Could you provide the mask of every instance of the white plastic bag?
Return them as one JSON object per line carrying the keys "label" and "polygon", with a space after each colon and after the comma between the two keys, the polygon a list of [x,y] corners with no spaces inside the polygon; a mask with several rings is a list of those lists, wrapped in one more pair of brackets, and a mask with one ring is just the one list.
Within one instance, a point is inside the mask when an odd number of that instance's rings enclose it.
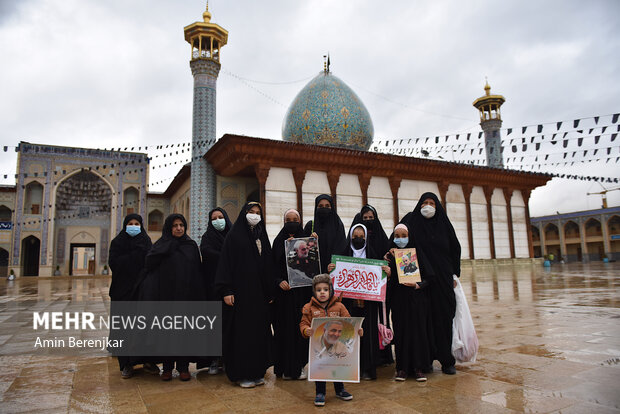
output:
{"label": "white plastic bag", "polygon": [[456,309],[455,316],[453,320],[453,329],[452,354],[458,362],[475,362],[479,345],[473,322],[466,298],[458,277],[452,276],[456,283],[454,290],[456,299]]}

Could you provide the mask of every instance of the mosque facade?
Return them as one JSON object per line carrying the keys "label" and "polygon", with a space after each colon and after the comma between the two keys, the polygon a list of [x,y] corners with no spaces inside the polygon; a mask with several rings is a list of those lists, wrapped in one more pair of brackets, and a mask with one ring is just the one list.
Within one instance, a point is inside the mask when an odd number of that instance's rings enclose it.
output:
{"label": "mosque facade", "polygon": [[567,263],[572,262],[584,262],[608,260],[620,260],[620,207],[605,208],[531,218],[531,228],[535,257],[541,257],[550,258],[554,261]]}
{"label": "mosque facade", "polygon": [[369,152],[374,130],[370,114],[355,92],[331,72],[328,65],[300,91],[290,106],[283,123],[281,140],[231,135],[215,139],[216,85],[221,63],[221,49],[227,42],[228,32],[211,21],[212,14],[206,9],[203,20],[184,27],[185,39],[191,47],[190,66],[194,79],[192,151],[192,161],[182,167],[164,193],[148,193],[148,154],[19,143],[16,185],[0,187],[0,274],[13,271],[17,276],[64,274],[69,275],[106,273],[109,242],[122,227],[123,216],[131,212],[139,213],[153,241],[159,238],[165,216],[171,213],[182,213],[189,219],[188,234],[198,241],[206,228],[208,211],[217,206],[223,207],[232,219],[237,216],[242,205],[249,200],[260,201],[264,208],[267,232],[272,240],[281,228],[285,211],[291,207],[299,209],[304,221],[312,219],[315,197],[322,193],[331,194],[346,228],[365,203],[375,206],[388,235],[403,216],[413,209],[421,194],[430,190],[440,197],[454,226],[462,247],[462,260],[505,261],[534,258],[528,203],[531,191],[550,180],[548,175],[501,169],[501,142],[498,135],[501,124],[499,107],[505,98],[488,93],[474,102],[480,113],[490,168],[426,159]]}

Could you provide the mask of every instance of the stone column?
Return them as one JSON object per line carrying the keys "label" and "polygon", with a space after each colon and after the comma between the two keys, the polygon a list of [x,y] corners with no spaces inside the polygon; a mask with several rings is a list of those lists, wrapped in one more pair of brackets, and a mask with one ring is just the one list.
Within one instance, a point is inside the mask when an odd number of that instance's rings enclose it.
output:
{"label": "stone column", "polygon": [[[528,240],[528,246],[529,250],[530,258],[534,258],[534,254],[532,236],[530,224],[529,200],[530,194],[530,190],[521,190],[522,196],[524,201],[526,220],[526,228]],[[542,242],[542,231],[541,233],[541,244]]]}
{"label": "stone column", "polygon": [[297,204],[297,209],[299,213],[303,216],[303,196],[302,192],[304,179],[305,179],[306,171],[304,168],[298,167],[293,168],[293,175],[295,183],[296,188]]}
{"label": "stone column", "polygon": [[558,219],[556,224],[558,228],[559,237],[560,245],[560,253],[563,259],[566,261],[567,254],[567,250],[565,241],[565,237],[564,230],[562,222]]}
{"label": "stone column", "polygon": [[446,211],[446,215],[448,213],[447,196],[448,186],[449,188],[449,183],[448,183],[444,181],[439,181],[438,183],[437,181],[438,188],[440,195],[440,199],[445,211]]}
{"label": "stone column", "polygon": [[513,260],[516,256],[514,240],[514,233],[512,217],[511,202],[513,191],[512,189],[504,188],[503,191],[506,203],[508,229],[509,235],[509,242],[511,257]]}
{"label": "stone column", "polygon": [[331,170],[327,172],[328,185],[329,183],[331,195],[334,202],[334,206],[331,207],[336,207],[337,205],[337,187],[340,177],[340,171],[333,171]]}
{"label": "stone column", "polygon": [[601,214],[600,218],[603,240],[604,252],[606,256],[610,259],[611,259],[611,246],[608,225],[608,221],[610,217],[606,218],[604,214]]}
{"label": "stone column", "polygon": [[581,218],[579,218],[580,239],[582,252],[582,261],[583,263],[587,263],[589,262],[589,258],[587,244],[587,238],[585,226],[585,222],[586,221]]}
{"label": "stone column", "polygon": [[362,204],[364,205],[368,204],[368,190],[369,184],[371,177],[369,174],[364,173],[360,173],[359,175],[358,173],[358,178],[362,195]]}
{"label": "stone column", "polygon": [[400,220],[399,213],[399,209],[398,192],[402,178],[393,176],[389,176],[388,179],[390,186],[392,194],[393,206],[393,222],[395,226]]}
{"label": "stone column", "polygon": [[266,205],[265,187],[266,181],[268,177],[270,168],[268,165],[262,164],[257,164],[254,168],[258,183],[259,183],[260,202],[263,211],[263,215],[266,217],[267,206]]}
{"label": "stone column", "polygon": [[[541,250],[541,254],[542,254],[544,258],[547,254],[546,245],[545,246],[546,240],[546,238],[544,232],[544,227],[545,227],[542,222],[538,225],[540,237]],[[531,227],[530,229],[530,234],[531,232]]]}
{"label": "stone column", "polygon": [[189,62],[194,78],[193,111],[191,164],[189,233],[194,240],[199,240],[201,236],[206,230],[209,219],[208,212],[216,206],[216,174],[212,167],[203,157],[210,147],[215,143],[216,137],[216,83],[221,65],[213,60],[196,59]]}
{"label": "stone column", "polygon": [[487,207],[487,216],[488,220],[489,236],[491,255],[491,259],[496,259],[496,254],[494,236],[493,219],[492,206],[491,202],[492,196],[494,189],[488,186],[484,186],[483,189],[486,201]]}
{"label": "stone column", "polygon": [[470,199],[473,187],[471,184],[461,184],[463,193],[465,199],[467,224],[468,240],[469,251],[470,259],[474,260],[475,256],[474,251],[473,234],[473,230]]}

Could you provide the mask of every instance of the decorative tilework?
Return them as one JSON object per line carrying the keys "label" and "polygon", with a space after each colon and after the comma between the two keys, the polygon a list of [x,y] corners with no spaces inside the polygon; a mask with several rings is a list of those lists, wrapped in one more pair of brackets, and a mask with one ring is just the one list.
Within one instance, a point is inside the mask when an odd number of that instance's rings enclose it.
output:
{"label": "decorative tilework", "polygon": [[[22,232],[33,232],[36,237],[40,239],[40,266],[52,265],[54,253],[58,247],[54,236],[57,226],[84,225],[77,219],[70,223],[52,219],[54,209],[50,209],[50,205],[55,205],[56,190],[62,181],[81,169],[96,166],[116,164],[118,171],[122,171],[121,162],[130,169],[142,168],[141,182],[137,183],[140,190],[142,200],[146,199],[146,182],[148,163],[146,154],[127,152],[80,148],[63,147],[28,143],[21,142],[19,146],[19,166],[18,177],[16,181],[16,191],[14,227],[13,232],[11,266],[20,266]],[[25,179],[25,174],[30,172],[29,167],[35,164],[44,165],[47,173],[43,182],[39,180],[44,186],[42,209],[42,214],[30,217],[23,213],[24,192],[22,187],[33,179]],[[103,177],[93,169],[94,173],[110,186],[113,192],[122,187],[122,175],[110,177]],[[100,223],[95,219],[91,218],[89,224],[108,229],[112,226],[109,221]],[[61,171],[58,165],[74,167],[67,168],[67,172],[58,177],[49,173],[53,171]],[[32,228],[19,224],[31,220],[37,222],[37,228]],[[119,210],[117,218],[118,228],[123,221],[122,209]],[[113,204],[115,198],[113,194],[112,199]],[[109,241],[110,228],[107,237]]]}
{"label": "decorative tilework", "polygon": [[[49,224],[49,220],[43,220],[42,225],[42,232],[40,252],[40,264],[44,266],[47,265],[48,257],[48,246]],[[42,218],[49,217],[50,211],[49,204],[50,206],[51,188],[52,188],[51,175],[48,174],[45,181],[44,192],[44,197],[42,209]],[[48,159],[46,163],[46,171],[51,171],[51,159]]]}
{"label": "decorative tilework", "polygon": [[363,103],[353,90],[337,77],[328,72],[322,72],[311,80],[296,96],[288,110],[284,121],[282,134],[283,140],[301,143],[325,145],[360,150],[368,150],[373,140],[374,130],[371,118]]}
{"label": "decorative tilework", "polygon": [[207,226],[209,218],[207,213],[216,206],[216,175],[211,165],[202,157],[216,141],[216,83],[221,65],[217,62],[205,59],[195,59],[190,62],[190,66],[194,79],[193,114],[192,139],[192,153],[190,187],[190,213],[188,234],[195,240],[199,241]]}
{"label": "decorative tilework", "polygon": [[492,119],[481,122],[481,126],[484,132],[485,140],[485,145],[487,166],[495,168],[503,168],[501,137],[500,129],[502,124],[502,121],[498,119]]}

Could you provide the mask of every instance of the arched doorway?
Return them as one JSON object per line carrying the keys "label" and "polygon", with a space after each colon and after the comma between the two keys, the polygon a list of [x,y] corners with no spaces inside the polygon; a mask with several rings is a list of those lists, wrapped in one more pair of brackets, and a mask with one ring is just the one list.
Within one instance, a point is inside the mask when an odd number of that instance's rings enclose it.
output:
{"label": "arched doorway", "polygon": [[23,208],[23,213],[36,215],[41,214],[42,207],[43,191],[43,185],[35,181],[33,181],[26,185],[24,193],[25,193]]}
{"label": "arched doorway", "polygon": [[602,260],[604,255],[604,247],[603,243],[601,222],[595,218],[591,218],[585,222],[585,240],[587,245],[587,249],[589,260],[593,261],[598,260]]}
{"label": "arched doorway", "polygon": [[6,206],[2,205],[0,205],[0,222],[11,222],[12,220],[12,213],[11,209]]}
{"label": "arched doorway", "polygon": [[546,250],[548,257],[552,260],[559,260],[561,255],[560,247],[560,243],[559,232],[558,228],[554,223],[550,223],[545,226],[544,231],[545,244]]}
{"label": "arched doorway", "polygon": [[148,227],[147,227],[149,232],[161,232],[163,227],[163,223],[164,219],[162,211],[156,209],[152,211],[148,214]]}
{"label": "arched doorway", "polygon": [[573,221],[568,221],[564,226],[564,235],[567,257],[565,258],[566,262],[582,261],[583,259],[582,254],[580,232],[579,227],[577,223]]}
{"label": "arched doorway", "polygon": [[[107,256],[109,248],[112,198],[112,188],[104,179],[91,171],[81,170],[67,178],[59,184],[56,190],[55,231],[56,244],[55,249],[55,264],[59,265],[63,274],[72,274],[74,270],[73,266],[78,263],[86,267],[86,274],[96,273],[102,270],[103,265],[107,263]],[[79,259],[75,262],[76,252],[78,248],[83,248],[78,255]],[[86,233],[90,236],[88,241],[83,238]],[[88,246],[72,246],[75,244],[88,244]]]}
{"label": "arched doorway", "polygon": [[6,249],[0,248],[0,277],[6,277],[8,274],[9,253]]}
{"label": "arched doorway", "polygon": [[534,257],[542,257],[542,248],[540,238],[540,234],[539,230],[537,226],[532,225],[530,226],[531,230],[533,247],[534,253]]}
{"label": "arched doorway", "polygon": [[123,204],[124,208],[124,215],[133,214],[139,214],[139,191],[133,187],[128,187],[124,192]]}
{"label": "arched doorway", "polygon": [[22,276],[38,276],[39,272],[40,241],[37,237],[33,236],[29,236],[22,240],[21,250],[22,254],[21,267],[22,265]]}

